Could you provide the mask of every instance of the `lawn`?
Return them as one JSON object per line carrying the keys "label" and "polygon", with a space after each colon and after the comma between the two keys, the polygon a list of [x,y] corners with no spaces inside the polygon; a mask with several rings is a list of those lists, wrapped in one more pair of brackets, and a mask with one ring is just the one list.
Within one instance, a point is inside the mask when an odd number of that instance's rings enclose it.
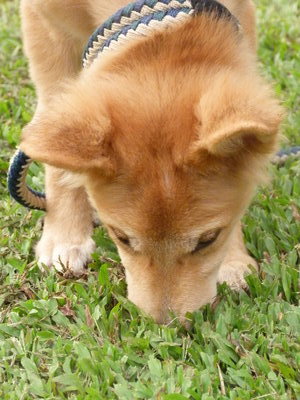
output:
{"label": "lawn", "polygon": [[[122,400],[143,399],[178,400],[265,399],[300,399],[300,302],[299,275],[300,245],[300,161],[290,160],[282,167],[270,167],[272,183],[260,189],[244,219],[245,235],[249,250],[260,262],[260,273],[248,276],[249,290],[238,293],[231,292],[224,284],[219,289],[218,303],[213,308],[207,307],[189,316],[192,322],[188,331],[175,322],[167,326],[158,326],[126,300],[126,287],[121,266],[113,245],[101,228],[94,230],[97,249],[87,277],[75,280],[51,271],[40,272],[35,262],[33,248],[41,232],[42,212],[30,212],[9,199],[6,186],[6,173],[9,160],[18,142],[21,128],[30,120],[35,106],[35,92],[28,76],[28,66],[22,52],[17,1],[2,1],[0,5],[0,266],[0,400],[59,399],[118,399]],[[259,0],[259,6],[260,56],[262,73],[274,81],[277,92],[289,110],[283,132],[292,144],[299,144],[300,118],[300,0]],[[42,180],[40,168],[36,167],[37,178],[32,178],[33,184],[39,185]]]}

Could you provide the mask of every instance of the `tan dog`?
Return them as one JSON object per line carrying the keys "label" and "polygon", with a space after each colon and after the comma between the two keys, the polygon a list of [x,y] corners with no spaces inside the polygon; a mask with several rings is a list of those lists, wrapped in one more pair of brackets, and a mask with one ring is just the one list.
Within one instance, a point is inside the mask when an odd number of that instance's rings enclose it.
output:
{"label": "tan dog", "polygon": [[78,275],[82,271],[95,247],[91,239],[93,205],[117,246],[126,272],[129,299],[160,322],[166,321],[170,309],[181,316],[214,299],[217,281],[226,281],[230,286],[241,287],[249,264],[256,265],[247,253],[242,238],[240,219],[249,203],[257,184],[264,174],[264,167],[277,142],[277,131],[282,118],[282,110],[268,86],[258,75],[256,64],[254,7],[250,0],[223,0],[224,4],[241,23],[243,34],[239,33],[228,19],[205,13],[192,18],[181,26],[123,46],[118,52],[109,53],[81,73],[80,57],[88,37],[98,25],[128,0],[22,0],[23,34],[32,76],[38,92],[38,108],[32,123],[24,129],[21,147],[32,158],[47,164],[46,175],[47,211],[43,235],[37,247],[39,261],[48,265],[57,264],[60,260]]}

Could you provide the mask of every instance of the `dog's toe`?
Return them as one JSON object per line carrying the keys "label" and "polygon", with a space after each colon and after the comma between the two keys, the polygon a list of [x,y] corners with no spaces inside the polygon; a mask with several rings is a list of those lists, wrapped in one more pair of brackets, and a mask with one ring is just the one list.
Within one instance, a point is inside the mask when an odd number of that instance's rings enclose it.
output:
{"label": "dog's toe", "polygon": [[48,240],[44,237],[42,237],[40,241],[38,243],[35,250],[38,263],[41,268],[45,265],[49,267],[52,265],[52,258],[53,244],[52,240]]}
{"label": "dog's toe", "polygon": [[80,244],[76,244],[69,242],[56,244],[42,239],[39,243],[36,250],[39,264],[42,265],[53,266],[58,272],[62,272],[68,270],[75,276],[83,275],[86,264],[91,260],[91,255],[95,249],[95,242],[90,238],[89,238]]}
{"label": "dog's toe", "polygon": [[79,276],[84,273],[84,269],[86,265],[91,259],[91,255],[95,249],[95,245],[92,239],[89,238],[86,242],[79,245],[75,245],[70,243],[62,244],[55,247],[53,253],[53,264],[55,268],[59,271],[66,269],[69,269],[75,276]]}

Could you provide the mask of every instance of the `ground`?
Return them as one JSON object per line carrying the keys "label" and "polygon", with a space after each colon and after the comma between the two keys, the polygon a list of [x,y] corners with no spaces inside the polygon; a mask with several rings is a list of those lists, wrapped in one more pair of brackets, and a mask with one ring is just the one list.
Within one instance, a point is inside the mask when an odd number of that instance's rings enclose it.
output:
{"label": "ground", "polygon": [[[248,278],[249,290],[238,293],[232,292],[224,285],[219,288],[218,301],[214,308],[206,307],[188,317],[192,320],[191,328],[187,331],[175,321],[167,326],[156,325],[126,300],[126,290],[121,267],[113,245],[101,229],[94,231],[97,248],[88,277],[77,280],[49,271],[39,272],[34,257],[33,248],[41,231],[42,212],[29,212],[10,199],[6,188],[6,173],[10,156],[18,142],[22,126],[30,120],[35,104],[35,92],[28,75],[27,63],[22,52],[17,1],[0,0],[0,271],[0,400],[59,399],[120,399],[205,400],[238,399],[300,399],[300,310],[299,306],[300,212],[300,161],[289,161],[283,168],[271,167],[272,183],[260,189],[243,222],[248,249],[260,264],[259,276],[255,273]],[[258,0],[260,42],[259,55],[263,74],[275,81],[276,90],[289,111],[283,132],[292,144],[299,144],[300,118],[299,80],[300,76],[300,0]],[[40,167],[34,166],[32,184],[39,186],[42,176]]]}

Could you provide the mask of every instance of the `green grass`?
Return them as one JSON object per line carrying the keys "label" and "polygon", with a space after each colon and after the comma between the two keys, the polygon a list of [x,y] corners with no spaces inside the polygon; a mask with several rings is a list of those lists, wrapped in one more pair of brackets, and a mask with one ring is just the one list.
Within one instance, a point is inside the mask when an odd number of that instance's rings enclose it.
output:
{"label": "green grass", "polygon": [[[214,310],[209,306],[191,315],[192,325],[187,331],[175,322],[168,326],[156,325],[126,300],[126,289],[121,268],[114,247],[101,229],[96,229],[95,236],[98,247],[86,279],[73,280],[50,271],[41,274],[34,260],[33,247],[40,234],[42,213],[29,212],[12,201],[7,194],[6,173],[9,159],[18,141],[21,127],[30,120],[35,104],[34,89],[28,77],[28,69],[21,48],[17,2],[1,0],[0,7],[0,262],[0,400],[59,399],[159,399],[166,400],[197,399],[201,400],[242,399],[300,399],[300,310],[299,306],[300,210],[300,161],[289,161],[284,168],[272,167],[273,183],[259,191],[245,219],[245,232],[248,248],[260,263],[260,274],[248,276],[249,291],[238,294],[232,292],[224,285],[219,288],[219,301]],[[300,74],[300,0],[259,0],[260,37],[260,55],[263,73],[275,80],[276,90],[290,112],[283,130],[293,144],[299,144],[300,114],[299,80]]]}

